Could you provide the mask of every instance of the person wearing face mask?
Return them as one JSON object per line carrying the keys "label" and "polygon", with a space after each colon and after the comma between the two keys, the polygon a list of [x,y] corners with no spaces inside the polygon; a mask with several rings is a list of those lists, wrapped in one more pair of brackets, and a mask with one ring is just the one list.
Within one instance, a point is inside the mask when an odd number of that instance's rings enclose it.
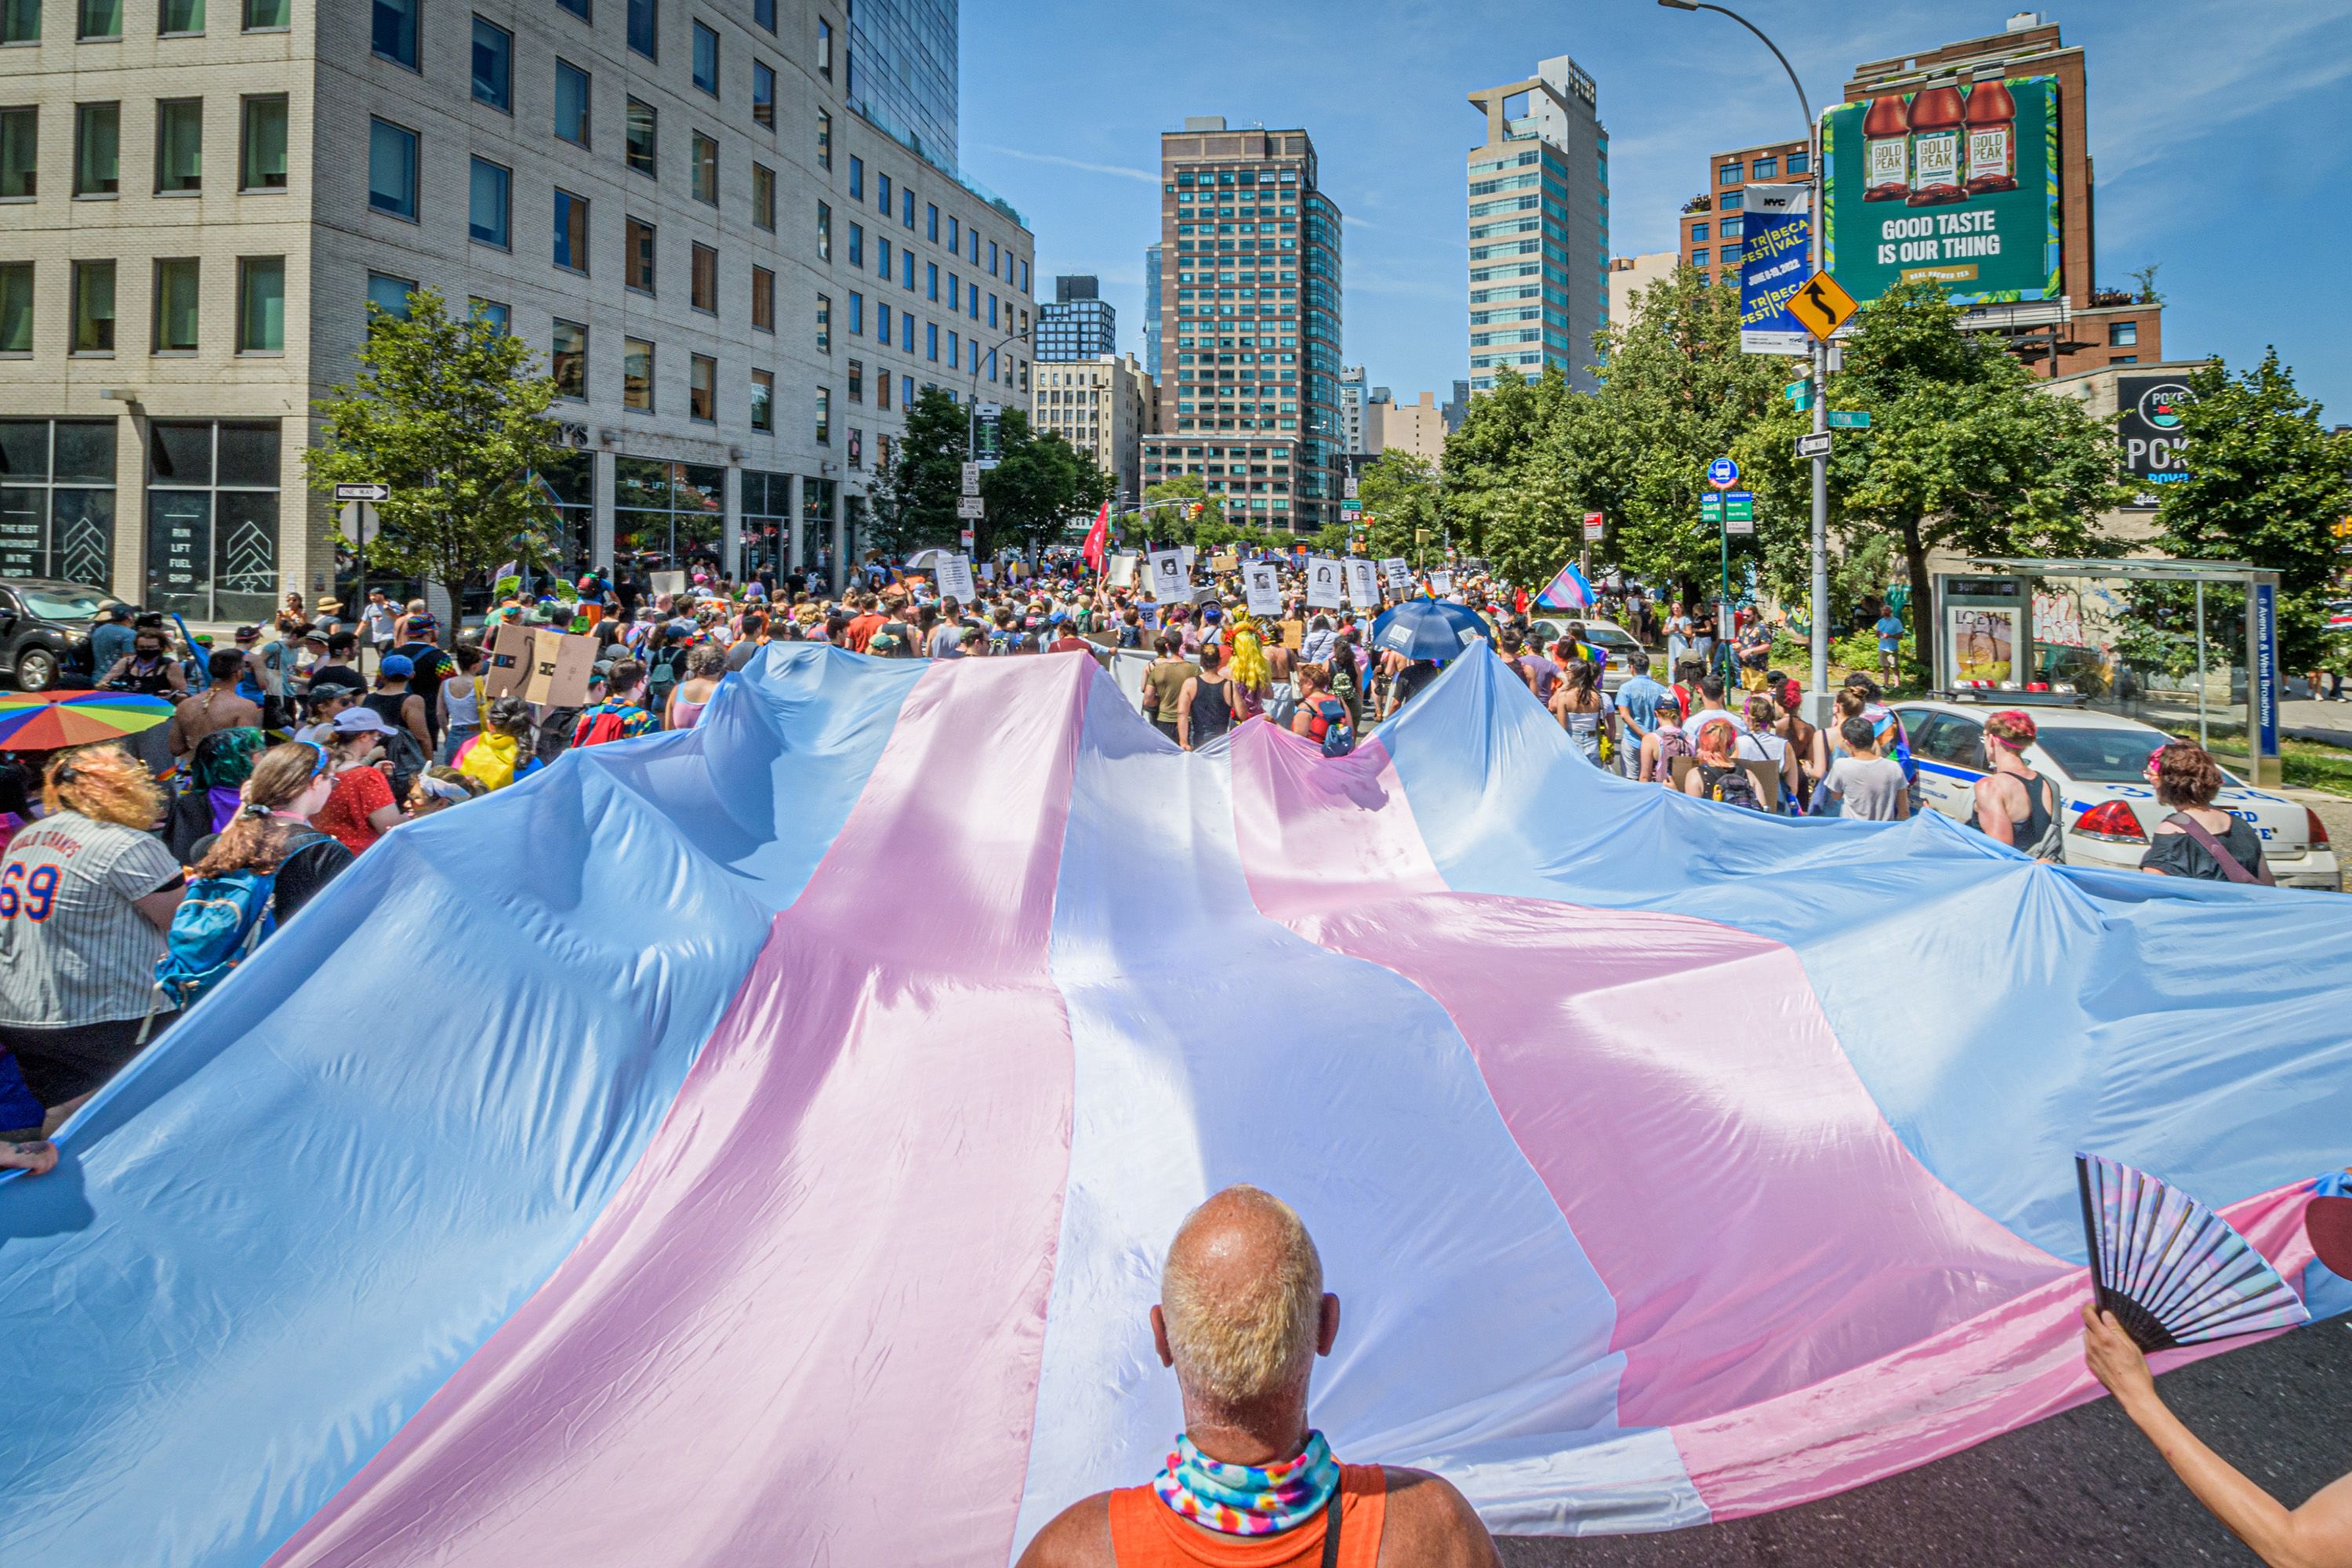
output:
{"label": "person wearing face mask", "polygon": [[169,657],[164,632],[159,627],[137,627],[131,650],[107,668],[98,683],[102,689],[176,699],[187,695],[186,680],[178,662]]}

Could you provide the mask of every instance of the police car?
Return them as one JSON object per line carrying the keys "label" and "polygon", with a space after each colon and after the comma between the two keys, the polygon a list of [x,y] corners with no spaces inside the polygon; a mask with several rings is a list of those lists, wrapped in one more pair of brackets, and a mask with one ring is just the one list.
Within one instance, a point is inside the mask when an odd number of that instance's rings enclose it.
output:
{"label": "police car", "polygon": [[[1602,676],[1602,690],[1612,695],[1632,675],[1630,655],[1642,649],[1639,642],[1619,625],[1603,619],[1573,620],[1584,627],[1586,641],[1607,656]],[[1554,617],[1534,620],[1530,626],[1530,639],[1546,652],[1567,636],[1567,628],[1574,617]]]}
{"label": "police car", "polygon": [[[2039,739],[2024,754],[2028,764],[2057,785],[2066,823],[2066,859],[2072,865],[2136,870],[2148,845],[2148,834],[2171,813],[2158,803],[2144,774],[2150,753],[2174,736],[2136,721],[2087,710],[2033,710]],[[1895,704],[1917,769],[1921,802],[1956,820],[1966,821],[1974,810],[1973,784],[1985,774],[1980,749],[1984,709],[1937,702]],[[2262,838],[2265,859],[2279,885],[2336,890],[2340,885],[2338,866],[2324,826],[2311,809],[2231,777],[2213,805],[2252,825]]]}

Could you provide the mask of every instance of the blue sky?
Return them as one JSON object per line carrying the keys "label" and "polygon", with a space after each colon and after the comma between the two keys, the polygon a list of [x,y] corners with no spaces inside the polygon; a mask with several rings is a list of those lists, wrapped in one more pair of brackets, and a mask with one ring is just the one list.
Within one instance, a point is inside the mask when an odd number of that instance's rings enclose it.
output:
{"label": "blue sky", "polygon": [[[963,0],[961,161],[1027,216],[1037,239],[1037,293],[1059,272],[1096,273],[1118,312],[1121,350],[1139,349],[1142,249],[1157,237],[1157,135],[1194,113],[1309,131],[1318,151],[1322,184],[1349,219],[1344,261],[1346,357],[1405,399],[1465,374],[1466,248],[1462,153],[1480,138],[1467,90],[1530,75],[1538,58],[1566,52],[1594,76],[1612,146],[1612,246],[1619,255],[1672,249],[1680,203],[1703,187],[1709,153],[1798,133],[1796,98],[1767,51],[1727,17],[1664,10],[1647,0],[1499,4],[1492,0],[1293,0],[1287,4],[1173,0],[1145,5],[1062,0]],[[2352,0],[2100,0],[2043,9],[2087,55],[2091,151],[2095,163],[2098,281],[2127,287],[2132,268],[2158,264],[2168,359],[2220,353],[2238,366],[2273,342],[2335,422],[2352,422],[2352,297],[2340,274],[2352,260]],[[1854,63],[2000,30],[2014,4],[1930,5],[1919,0],[1754,0],[1738,7],[1786,49],[1816,105],[1837,99]]]}

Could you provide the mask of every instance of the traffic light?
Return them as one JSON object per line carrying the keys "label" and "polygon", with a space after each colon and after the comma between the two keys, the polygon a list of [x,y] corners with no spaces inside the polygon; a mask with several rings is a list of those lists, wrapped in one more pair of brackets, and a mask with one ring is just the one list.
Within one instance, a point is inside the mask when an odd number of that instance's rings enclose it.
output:
{"label": "traffic light", "polygon": [[1186,514],[1188,520],[1197,520],[1203,509],[1202,502],[1193,502],[1189,504]]}

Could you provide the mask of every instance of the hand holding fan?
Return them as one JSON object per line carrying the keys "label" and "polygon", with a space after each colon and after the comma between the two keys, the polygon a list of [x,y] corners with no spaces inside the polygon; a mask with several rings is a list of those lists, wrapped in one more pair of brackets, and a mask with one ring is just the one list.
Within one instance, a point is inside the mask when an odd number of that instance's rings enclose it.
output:
{"label": "hand holding fan", "polygon": [[2110,1313],[2144,1352],[2308,1322],[2307,1310],[2270,1263],[2220,1216],[2201,1204],[2147,1173],[2110,1159],[2077,1153],[2076,1160],[2089,1261],[2098,1308]]}

